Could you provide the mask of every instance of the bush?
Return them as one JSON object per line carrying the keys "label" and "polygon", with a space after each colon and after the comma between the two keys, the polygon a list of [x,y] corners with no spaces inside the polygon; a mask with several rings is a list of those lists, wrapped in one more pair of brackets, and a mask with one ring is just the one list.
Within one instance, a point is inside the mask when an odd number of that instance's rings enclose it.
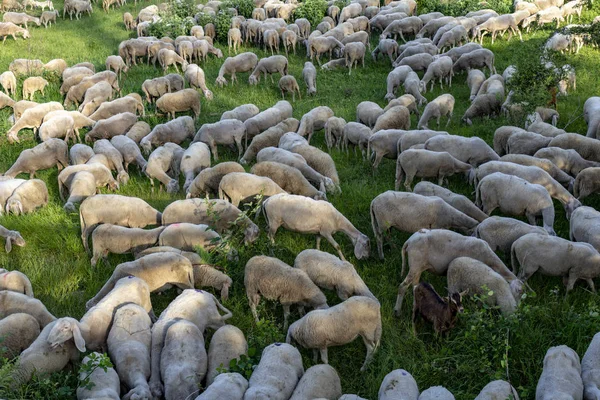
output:
{"label": "bush", "polygon": [[255,7],[253,0],[227,0],[222,3],[221,8],[225,9],[230,8],[234,8],[237,10],[238,14],[243,16],[246,18],[251,18],[252,13]]}
{"label": "bush", "polygon": [[170,2],[168,9],[162,14],[160,20],[150,25],[148,30],[148,34],[159,38],[168,36],[174,38],[183,35],[188,35],[192,26],[197,25],[193,17],[196,10],[195,4],[193,0],[179,0]]}
{"label": "bush", "polygon": [[485,1],[475,0],[458,0],[454,1],[446,0],[417,0],[419,13],[439,12],[449,16],[462,16],[471,11],[475,11],[483,9],[492,9],[500,14],[511,13],[512,1],[508,0],[489,0]]}
{"label": "bush", "polygon": [[227,37],[231,24],[231,19],[234,15],[232,13],[226,10],[220,10],[217,14],[214,24],[215,24],[215,29],[217,37],[216,40],[223,42],[227,42]]}
{"label": "bush", "polygon": [[310,22],[312,27],[314,27],[319,24],[325,15],[327,10],[327,4],[325,0],[305,0],[294,10],[293,17],[295,19],[302,18],[306,18]]}
{"label": "bush", "polygon": [[196,18],[197,24],[203,27],[207,25],[208,23],[212,23],[215,24],[216,20],[217,19],[213,16],[202,12],[203,13],[198,13],[195,18]]}

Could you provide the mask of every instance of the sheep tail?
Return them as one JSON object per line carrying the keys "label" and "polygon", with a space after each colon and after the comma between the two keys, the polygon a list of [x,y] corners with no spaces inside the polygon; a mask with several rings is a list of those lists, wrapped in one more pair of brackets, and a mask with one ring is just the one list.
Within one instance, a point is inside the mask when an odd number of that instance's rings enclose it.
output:
{"label": "sheep tail", "polygon": [[406,259],[407,253],[408,241],[406,241],[403,245],[401,253],[402,263],[401,273],[401,277],[404,276],[406,265]]}
{"label": "sheep tail", "polygon": [[475,205],[479,208],[481,208],[482,204],[481,199],[481,190],[479,185],[476,186],[475,195],[476,193]]}
{"label": "sheep tail", "polygon": [[32,284],[27,279],[24,283],[24,294],[28,296],[33,298],[34,297],[34,293],[32,288]]}
{"label": "sheep tail", "polygon": [[286,343],[288,344],[292,344],[293,339],[292,335],[291,330],[292,329],[288,328],[288,331],[286,335]]}
{"label": "sheep tail", "polygon": [[518,264],[518,258],[517,258],[515,249],[514,244],[511,247],[511,267],[513,274],[517,275],[516,274],[516,267]]}

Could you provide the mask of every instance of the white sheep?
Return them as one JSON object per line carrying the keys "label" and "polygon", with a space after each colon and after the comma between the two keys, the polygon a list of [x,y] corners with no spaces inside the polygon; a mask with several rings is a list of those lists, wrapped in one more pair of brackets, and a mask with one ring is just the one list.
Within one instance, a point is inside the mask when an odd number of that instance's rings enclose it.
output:
{"label": "white sheep", "polygon": [[238,373],[220,373],[202,394],[195,399],[198,400],[211,400],[215,399],[226,400],[243,400],[244,394],[248,388],[248,381],[243,376]]}
{"label": "white sheep", "polygon": [[[6,290],[24,294],[28,296],[33,298],[34,296],[32,285],[29,279],[26,275],[19,271],[14,270],[10,271],[0,268],[0,290]],[[16,231],[11,231],[18,233]]]}
{"label": "white sheep", "polygon": [[509,254],[512,244],[521,237],[529,233],[548,234],[543,228],[537,226],[533,226],[524,222],[511,218],[492,216],[481,222],[475,229],[474,236],[487,242],[493,251],[499,250],[506,254]]}
{"label": "white sheep", "polygon": [[422,392],[421,393],[418,398],[420,400],[455,400],[455,398],[451,392],[447,389],[442,386],[435,386],[427,389]]}
{"label": "white sheep", "polygon": [[424,181],[420,181],[414,188],[413,192],[423,196],[438,197],[453,207],[470,217],[480,222],[478,226],[481,226],[481,222],[489,217],[473,204],[473,202],[465,196],[454,193],[447,189],[430,182]]}
{"label": "white sheep", "polygon": [[455,135],[438,135],[426,140],[424,147],[426,150],[439,151],[446,151],[459,160],[475,166],[485,163],[491,160],[498,160],[499,157],[487,143],[478,137],[474,137],[468,138]]}
{"label": "white sheep", "polygon": [[[120,381],[117,372],[112,367],[100,368],[98,359],[101,355],[97,351],[89,354],[82,360],[82,364],[93,368],[91,373],[82,370],[79,374],[79,379],[88,381],[90,386],[86,385],[77,387],[77,400],[84,400],[93,398],[119,400],[120,398]],[[93,361],[93,356],[96,361]]]}
{"label": "white sheep", "polygon": [[417,400],[419,396],[419,390],[416,382],[410,373],[402,369],[396,369],[387,374],[382,381],[378,394],[378,400],[393,400],[399,398],[407,400]]}
{"label": "white sheep", "polygon": [[212,337],[208,351],[208,366],[206,376],[206,385],[210,386],[214,383],[218,385],[218,376],[223,373],[222,369],[229,370],[231,360],[239,359],[241,355],[246,355],[248,350],[248,345],[243,333],[240,329],[232,325],[226,325],[216,330]]}
{"label": "white sheep", "polygon": [[244,122],[248,119],[253,117],[259,113],[260,111],[256,105],[252,104],[243,104],[243,105],[236,107],[233,110],[222,112],[220,120],[229,119],[237,119]]}
{"label": "white sheep", "polygon": [[597,399],[600,394],[600,366],[598,361],[600,354],[600,333],[596,333],[592,339],[581,361],[581,366],[582,370],[581,374],[584,390],[582,399],[589,400]]}
{"label": "white sheep", "polygon": [[342,394],[341,382],[337,372],[334,368],[326,364],[315,365],[307,369],[295,388],[290,400],[337,399]]}
{"label": "white sheep", "polygon": [[179,191],[179,170],[184,151],[179,145],[169,142],[164,145],[159,147],[150,154],[146,167],[143,171],[145,175],[149,178],[153,191],[155,178],[160,181],[161,186],[165,186],[167,193],[175,193]]}
{"label": "white sheep", "polygon": [[217,144],[226,145],[236,145],[238,149],[238,156],[241,157],[243,151],[242,140],[246,133],[246,128],[243,121],[235,119],[225,119],[212,124],[203,124],[196,134],[194,138],[193,142],[202,142],[207,144],[210,148],[216,162],[218,158]]}
{"label": "white sheep", "polygon": [[224,176],[219,185],[219,198],[222,200],[228,200],[236,207],[243,201],[249,198],[254,198],[259,195],[267,197],[286,192],[270,178],[246,173],[240,173],[234,172]]}
{"label": "white sheep", "polygon": [[560,398],[578,400],[583,400],[583,385],[581,375],[581,366],[578,354],[568,346],[562,345],[549,348],[544,358],[543,365],[543,370],[536,388],[536,400],[546,400]]}
{"label": "white sheep", "polygon": [[569,236],[571,241],[583,242],[591,244],[595,248],[600,251],[600,238],[598,229],[600,220],[600,213],[591,207],[583,206],[576,209],[571,216],[570,221],[570,232]]}
{"label": "white sheep", "polygon": [[515,400],[519,400],[519,397],[516,391],[510,383],[502,380],[497,380],[490,382],[483,388],[475,399],[476,400],[493,400],[506,399],[511,398]]}
{"label": "white sheep", "polygon": [[429,102],[426,107],[417,125],[418,129],[428,129],[428,124],[431,119],[436,118],[438,127],[439,128],[441,117],[446,116],[447,118],[446,128],[448,126],[452,117],[455,101],[454,97],[449,94],[444,94]]}

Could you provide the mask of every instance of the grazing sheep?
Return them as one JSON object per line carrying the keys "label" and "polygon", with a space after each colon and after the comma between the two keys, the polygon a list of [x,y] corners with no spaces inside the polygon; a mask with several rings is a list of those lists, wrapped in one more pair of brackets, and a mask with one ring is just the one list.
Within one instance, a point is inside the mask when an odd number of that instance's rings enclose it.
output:
{"label": "grazing sheep", "polygon": [[219,186],[222,178],[227,174],[233,172],[245,172],[244,168],[239,164],[235,162],[224,162],[218,164],[211,168],[207,168],[201,171],[189,187],[187,193],[187,198],[198,197],[205,193],[210,193],[214,194],[218,193]]}
{"label": "grazing sheep", "polygon": [[40,207],[45,206],[48,202],[48,190],[44,181],[37,179],[31,179],[18,186],[6,201],[5,210],[7,214],[13,213],[13,214],[17,215],[29,213]]}
{"label": "grazing sheep", "polygon": [[414,95],[409,94],[405,94],[397,98],[390,100],[388,104],[384,109],[384,112],[395,106],[402,105],[409,109],[410,112],[420,117],[420,113],[417,107],[417,100]]}
{"label": "grazing sheep", "polygon": [[479,137],[473,137],[469,138],[453,135],[439,135],[431,138],[426,141],[424,147],[426,150],[437,151],[446,151],[459,160],[470,164],[476,167],[491,160],[498,160],[499,156]]}
{"label": "grazing sheep", "polygon": [[308,313],[289,327],[286,339],[287,343],[295,342],[306,348],[319,350],[323,363],[328,364],[328,347],[348,344],[361,335],[367,349],[367,353],[360,371],[364,371],[372,359],[374,353],[379,347],[382,329],[381,324],[380,303],[368,297],[354,296],[337,305],[323,310],[315,310]]}
{"label": "grazing sheep", "polygon": [[89,116],[94,113],[99,106],[104,102],[112,99],[113,93],[112,87],[109,82],[105,81],[101,81],[86,90],[83,101],[80,106],[79,109],[84,116]]}
{"label": "grazing sheep", "polygon": [[[158,242],[158,238],[164,228],[162,227],[148,230],[137,228],[129,228],[108,224],[102,224],[92,232],[93,254],[91,261],[92,267],[96,266],[97,261],[101,258],[106,262],[109,253],[117,254],[136,253],[146,248],[154,246]],[[110,288],[104,291],[106,292],[110,291]]]}
{"label": "grazing sheep", "polygon": [[567,134],[562,134],[556,137],[549,143],[548,147],[558,147],[567,150],[571,149],[576,151],[583,158],[589,161],[600,162],[600,143],[595,139],[586,137],[582,135],[574,133],[565,133]]}
{"label": "grazing sheep", "polygon": [[517,154],[532,155],[540,149],[545,148],[552,139],[551,137],[546,137],[533,132],[513,132],[508,139],[506,145],[507,154]]}
{"label": "grazing sheep", "polygon": [[324,129],[325,125],[329,118],[334,117],[334,112],[329,107],[325,106],[320,106],[312,109],[309,112],[305,113],[300,121],[300,124],[297,131],[298,135],[303,136],[309,135],[308,136],[307,140],[310,144],[310,141],[314,133],[319,130]]}
{"label": "grazing sheep", "polygon": [[204,124],[196,134],[192,142],[202,142],[210,146],[211,152],[215,160],[218,160],[217,144],[226,145],[236,145],[238,149],[238,156],[241,157],[243,149],[242,140],[246,132],[244,122],[234,119],[225,119],[212,124]]}
{"label": "grazing sheep", "polygon": [[301,95],[300,91],[299,86],[295,78],[291,75],[285,75],[280,78],[278,85],[282,95],[282,99],[285,99],[285,93],[292,93],[293,98],[293,102],[295,102],[295,97],[296,91],[301,99]]}
{"label": "grazing sheep", "polygon": [[[56,116],[42,123],[39,129],[39,134],[40,140],[44,141],[55,138],[64,138],[65,144],[71,138],[75,143],[74,119],[69,115],[62,115],[60,116]],[[78,135],[76,140],[80,141],[80,137]]]}
{"label": "grazing sheep", "polygon": [[181,116],[162,124],[158,124],[153,128],[151,132],[139,141],[140,146],[145,153],[150,153],[153,146],[158,147],[168,143],[180,144],[186,140],[193,137],[195,132],[194,121],[190,116]]}
{"label": "grazing sheep", "polygon": [[11,71],[4,71],[0,76],[0,83],[5,91],[6,95],[12,95],[13,97],[16,95],[17,85],[17,80],[15,74]]}
{"label": "grazing sheep", "polygon": [[382,381],[378,394],[378,400],[393,400],[399,398],[407,400],[417,400],[419,396],[419,390],[416,382],[410,373],[402,369],[396,369],[387,374]]}
{"label": "grazing sheep", "polygon": [[570,232],[569,236],[571,241],[583,242],[591,244],[596,250],[600,249],[600,242],[598,239],[598,225],[600,214],[592,207],[583,206],[576,209],[571,216],[570,223]]}
{"label": "grazing sheep", "polygon": [[227,111],[222,113],[220,120],[231,119],[236,119],[244,122],[248,119],[253,117],[259,113],[260,111],[256,105],[252,104],[245,104],[232,109],[234,110]]}
{"label": "grazing sheep", "polygon": [[399,138],[397,144],[397,154],[399,154],[403,151],[407,150],[414,146],[419,145],[423,145],[429,139],[435,136],[444,135],[448,135],[448,133],[444,131],[424,130],[411,130],[413,131],[408,131]]}
{"label": "grazing sheep", "polygon": [[198,93],[195,89],[185,89],[172,93],[164,93],[156,102],[156,109],[168,114],[169,119],[175,119],[175,112],[183,112],[191,110],[194,114],[194,118],[198,119],[201,107],[200,102],[200,97]]}
{"label": "grazing sheep", "polygon": [[325,134],[325,138],[328,149],[330,149],[335,146],[339,149],[344,137],[343,132],[347,123],[343,118],[335,117],[330,117],[327,121],[324,126]]}
{"label": "grazing sheep", "polygon": [[293,118],[289,118],[280,122],[276,125],[255,136],[243,156],[240,161],[243,165],[255,159],[257,153],[264,148],[278,145],[280,137],[287,132],[295,132],[299,126],[299,121]]}
{"label": "grazing sheep", "polygon": [[66,191],[66,189],[71,191],[70,196],[72,198],[75,194],[75,188],[73,187],[76,174],[80,172],[89,172],[93,177],[92,183],[94,187],[94,193],[96,187],[101,187],[108,186],[110,190],[115,190],[119,188],[119,185],[117,181],[113,179],[110,169],[100,162],[94,162],[94,158],[101,156],[95,156],[90,159],[90,163],[74,165],[68,167],[62,170],[58,177],[59,196],[64,202]]}
{"label": "grazing sheep", "polygon": [[121,183],[125,184],[129,181],[129,176],[125,169],[123,165],[124,160],[122,154],[112,145],[111,141],[106,139],[102,139],[95,142],[93,148],[95,154],[100,155],[100,154],[105,155],[109,163],[111,170],[117,171],[117,180]]}
{"label": "grazing sheep", "polygon": [[[163,48],[158,51],[157,55],[157,59],[160,65],[163,69],[163,73],[167,73],[166,72],[170,65],[174,65],[176,69],[177,73],[179,73],[179,69],[177,63],[181,65],[183,70],[185,70],[187,66],[187,61],[179,55],[173,50],[165,48]],[[139,31],[139,25],[138,28]]]}
{"label": "grazing sheep", "polygon": [[42,302],[24,293],[20,293],[9,290],[0,291],[0,304],[2,307],[0,313],[0,318],[5,318],[12,314],[23,313],[33,316],[37,321],[41,327],[45,327],[56,319],[46,308]]}
{"label": "grazing sheep", "polygon": [[[1,281],[0,286],[0,290],[6,290],[24,294],[30,297],[34,297],[33,291],[31,283],[26,275],[18,271],[9,271],[0,267],[0,275]],[[1,228],[7,232],[12,232],[17,234],[19,236],[13,236],[13,238],[6,238],[9,240],[20,239],[24,246],[24,241],[18,232],[14,231],[9,231],[3,227]],[[2,235],[5,237],[7,235]]]}
{"label": "grazing sheep", "polygon": [[76,212],[75,205],[80,203],[85,199],[96,194],[97,190],[96,183],[96,179],[93,173],[86,171],[81,171],[75,173],[67,186],[69,190],[69,196],[63,208],[68,212]]}
{"label": "grazing sheep", "polygon": [[[508,154],[500,158],[500,161],[509,162],[526,166],[535,166],[540,168],[547,172],[550,176],[565,187],[570,189],[574,183],[574,179],[560,169],[552,162],[544,158],[539,158],[527,155],[517,154]],[[573,153],[578,154],[574,150]]]}
{"label": "grazing sheep", "polygon": [[16,122],[7,132],[7,138],[10,143],[19,142],[18,133],[23,129],[32,128],[35,134],[40,127],[46,114],[50,113],[50,112],[64,109],[60,103],[54,102],[42,103],[44,104],[35,105],[25,110]]}
{"label": "grazing sheep", "polygon": [[140,171],[144,170],[147,164],[147,162],[142,155],[137,144],[133,140],[128,137],[124,135],[119,135],[113,137],[110,142],[115,148],[119,151],[123,158],[125,172],[126,170],[127,172],[129,164],[134,163],[138,165]]}
{"label": "grazing sheep", "polygon": [[455,398],[450,391],[442,386],[435,386],[427,389],[420,394],[419,400],[454,400]]}
{"label": "grazing sheep", "polygon": [[516,391],[511,384],[505,381],[501,380],[496,380],[489,383],[483,388],[475,399],[476,400],[493,400],[506,399],[511,398],[515,400],[519,400],[519,397]]}
{"label": "grazing sheep", "polygon": [[497,74],[494,64],[495,57],[492,51],[485,49],[476,49],[474,50],[463,54],[454,62],[453,69],[454,74],[455,74],[465,69],[468,73],[471,69],[478,68],[488,67],[490,74]]}
{"label": "grazing sheep", "polygon": [[569,398],[575,400],[583,400],[583,384],[581,376],[581,366],[578,354],[574,350],[564,345],[549,348],[544,358],[543,365],[543,370],[536,388],[536,400],[542,400],[554,398]]}
{"label": "grazing sheep", "polygon": [[[320,59],[321,54],[329,53],[329,57],[330,61],[334,59],[332,57],[334,50],[338,49],[343,55],[344,47],[345,47],[339,40],[332,36],[323,36],[314,37],[308,40],[308,51],[312,63],[316,54],[316,58],[319,65],[322,66]],[[343,64],[346,64],[345,59]]]}
{"label": "grazing sheep", "polygon": [[[517,307],[517,299],[514,298],[509,285],[505,279],[482,262],[468,257],[458,257],[450,263],[447,273],[448,279],[448,294],[460,293],[467,291],[469,295],[482,295],[487,294],[484,300],[486,304],[493,306],[498,306],[504,315],[508,315],[514,313]],[[491,296],[488,291],[492,292]]]}
{"label": "grazing sheep", "polygon": [[248,72],[254,69],[258,62],[258,56],[251,52],[245,52],[233,57],[226,58],[221,67],[215,83],[221,87],[228,84],[227,80],[225,79],[225,75],[230,73],[232,84],[237,80],[236,73]]}
{"label": "grazing sheep", "polygon": [[275,234],[280,225],[291,230],[304,233],[317,233],[317,249],[320,249],[320,239],[324,236],[338,252],[341,259],[345,261],[339,245],[333,238],[333,233],[340,231],[344,232],[352,241],[356,258],[361,259],[369,256],[369,239],[352,225],[349,220],[336,210],[331,204],[324,201],[318,201],[301,196],[285,194],[278,194],[267,199],[263,204],[263,212],[269,226],[268,236],[273,244]]}
{"label": "grazing sheep", "polygon": [[447,118],[446,128],[448,126],[452,117],[455,101],[454,97],[449,94],[445,94],[438,97],[427,104],[419,121],[417,127],[419,129],[429,129],[428,124],[431,119],[436,118],[438,129],[439,127],[441,117],[446,116]]}
{"label": "grazing sheep", "polygon": [[200,88],[204,95],[207,100],[213,100],[213,94],[206,85],[205,80],[205,75],[203,69],[195,64],[188,64],[185,70],[184,76],[191,88]]}
{"label": "grazing sheep", "polygon": [[248,381],[243,376],[238,373],[220,373],[201,395],[196,398],[196,400],[210,400],[214,399],[231,400],[243,400],[244,394],[247,390],[248,386]]}
{"label": "grazing sheep", "polygon": [[474,229],[478,222],[438,198],[427,197],[410,193],[388,191],[379,195],[371,202],[370,209],[372,226],[377,242],[379,257],[383,260],[383,235],[392,227],[404,232],[413,233],[423,228],[454,228],[468,233]]}
{"label": "grazing sheep", "polygon": [[431,86],[430,91],[432,91],[435,83],[435,78],[439,79],[440,88],[443,89],[442,81],[445,80],[447,85],[451,88],[453,74],[452,65],[453,63],[451,58],[447,56],[442,56],[431,63],[428,67],[426,72],[423,77],[420,84],[420,88],[424,91],[426,91],[427,84],[431,81]]}
{"label": "grazing sheep", "polygon": [[267,76],[270,76],[272,83],[274,83],[273,78],[273,73],[279,73],[282,77],[288,74],[288,61],[286,57],[280,55],[262,58],[256,65],[249,77],[249,85],[256,85],[260,80],[261,75],[264,74],[265,84],[267,81]]}
{"label": "grazing sheep", "polygon": [[176,193],[179,189],[179,170],[184,151],[179,145],[169,142],[164,145],[157,148],[149,157],[144,173],[150,180],[151,186],[154,187],[154,178],[158,179],[161,184],[165,186],[168,193]]}
{"label": "grazing sheep", "polygon": [[374,155],[373,169],[376,170],[379,164],[383,158],[397,159],[398,155],[397,150],[397,144],[400,138],[407,132],[403,130],[392,129],[388,130],[383,130],[373,134],[368,138],[367,158],[371,158],[371,151],[373,151]]}
{"label": "grazing sheep", "polygon": [[475,229],[474,236],[487,242],[493,251],[501,251],[506,254],[509,254],[512,245],[516,240],[525,235],[531,233],[535,233],[548,235],[547,231],[540,227],[531,225],[515,219],[496,216],[493,216],[480,223]]}
{"label": "grazing sheep", "polygon": [[266,162],[260,162],[251,168],[251,173],[253,174],[270,178],[281,188],[288,193],[309,197],[318,200],[326,200],[326,196],[324,192],[319,191],[313,186],[307,180],[298,169],[278,162],[264,161]]}
{"label": "grazing sheep", "polygon": [[82,364],[87,365],[92,367],[91,374],[86,371],[79,372],[79,379],[83,381],[89,382],[89,385],[82,385],[77,388],[77,399],[90,399],[94,398],[111,399],[116,400],[120,399],[120,381],[117,372],[111,367],[104,368],[99,366],[98,360],[101,354],[94,352],[82,359]]}
{"label": "grazing sheep", "polygon": [[402,106],[394,106],[389,109],[382,114],[377,120],[373,128],[373,134],[381,130],[392,130],[396,129],[401,130],[406,130],[410,129],[410,112],[406,107]]}
{"label": "grazing sheep", "polygon": [[409,271],[406,277],[399,287],[397,300],[394,309],[395,316],[400,316],[403,298],[409,287],[418,283],[421,275],[425,271],[430,271],[439,275],[444,274],[447,270],[449,264],[458,257],[469,257],[483,262],[508,281],[514,298],[520,298],[523,288],[523,284],[505,265],[501,260],[491,249],[485,241],[472,237],[467,237],[454,232],[442,229],[422,229],[411,236],[404,244],[402,250],[402,268],[401,275],[403,275],[407,261],[409,265]]}
{"label": "grazing sheep", "polygon": [[350,42],[345,45],[344,50],[344,57],[346,61],[346,65],[349,70],[349,75],[351,75],[353,65],[358,66],[359,61],[362,62],[362,66],[364,69],[364,62],[366,50],[366,46],[361,42]]}
{"label": "grazing sheep", "polygon": [[[161,377],[163,373],[162,360],[163,347],[167,331],[176,321],[181,320],[192,322],[198,329],[201,335],[206,328],[217,329],[223,326],[225,321],[231,317],[232,313],[224,307],[221,304],[212,294],[201,290],[186,289],[176,298],[169,305],[161,314],[158,320],[152,327],[152,343],[151,352],[152,372],[149,382],[152,393],[155,397],[161,397],[163,393],[163,386],[161,382]],[[224,316],[219,314],[219,310],[225,312]],[[204,346],[203,339],[202,346]]]}
{"label": "grazing sheep", "polygon": [[540,113],[536,112],[534,122],[528,125],[526,123],[527,131],[534,132],[549,138],[553,138],[559,135],[566,133],[563,129],[556,128],[556,127],[543,121],[543,117]]}
{"label": "grazing sheep", "polygon": [[4,174],[5,177],[13,178],[22,173],[29,173],[30,180],[34,178],[36,171],[52,168],[55,164],[59,170],[69,165],[67,153],[68,147],[64,141],[57,139],[50,139],[30,149],[23,150],[15,162]]}
{"label": "grazing sheep", "polygon": [[[13,106],[17,103],[7,95],[3,94],[5,93],[0,92],[0,109],[7,107],[9,107],[13,108]],[[14,118],[14,113],[13,116]]]}
{"label": "grazing sheep", "polygon": [[125,304],[115,311],[111,327],[107,339],[108,352],[125,390],[129,390],[123,399],[138,398],[152,398],[148,384],[148,379],[150,375],[150,365],[151,329],[152,322],[145,309],[136,304]]}
{"label": "grazing sheep", "polygon": [[259,195],[266,197],[272,196],[281,193],[286,193],[281,187],[268,177],[258,176],[242,172],[232,172],[223,177],[219,185],[219,198],[222,200],[228,200],[236,207],[241,203],[251,198],[253,199]]}
{"label": "grazing sheep", "polygon": [[101,139],[111,139],[112,137],[125,134],[137,121],[137,117],[135,114],[128,112],[123,112],[97,122],[92,129],[85,136],[85,141],[90,142]]}
{"label": "grazing sheep", "polygon": [[476,220],[482,222],[489,217],[473,204],[467,197],[454,193],[451,191],[442,187],[426,181],[423,181],[414,186],[414,193],[424,196],[434,197],[438,197],[459,211]]}
{"label": "grazing sheep", "polygon": [[195,247],[200,247],[203,249],[209,250],[219,245],[221,237],[207,225],[201,224],[179,223],[167,226],[160,235],[158,242],[160,246],[168,246],[187,251],[194,251]]}
{"label": "grazing sheep", "polygon": [[85,200],[81,203],[80,210],[80,224],[82,232],[81,236],[85,249],[89,254],[88,239],[89,234],[100,224],[107,223],[133,228],[143,228],[148,225],[161,223],[162,215],[159,211],[153,208],[144,201],[138,198],[118,195],[96,195]]}
{"label": "grazing sheep", "polygon": [[[69,151],[69,156],[71,161],[71,165],[75,165],[84,164],[95,155],[92,148],[90,146],[83,144],[74,144]],[[51,142],[49,141],[44,143]]]}
{"label": "grazing sheep", "polygon": [[0,237],[5,238],[5,251],[9,254],[12,249],[12,245],[13,243],[18,246],[21,247],[25,246],[26,242],[18,231],[13,230],[9,230],[4,227],[0,224]]}
{"label": "grazing sheep", "polygon": [[342,392],[340,379],[336,370],[332,367],[326,364],[315,365],[306,370],[304,374],[298,383],[290,399],[291,400],[324,399],[331,399],[338,398]]}
{"label": "grazing sheep", "polygon": [[405,93],[413,96],[416,100],[418,105],[420,106],[427,103],[427,99],[421,94],[420,87],[420,81],[419,77],[416,73],[411,71],[407,75],[404,81],[404,85]]}
{"label": "grazing sheep", "polygon": [[405,57],[401,54],[396,60],[393,65],[394,67],[403,66],[408,66],[415,72],[422,71],[426,71],[430,65],[434,60],[432,55],[428,53],[419,53],[409,56]]}
{"label": "grazing sheep", "polygon": [[0,335],[3,339],[2,344],[2,349],[0,352],[0,357],[4,359],[12,359],[19,356],[20,353],[31,345],[40,334],[40,326],[37,320],[31,315],[24,313],[12,314],[0,320]]}
{"label": "grazing sheep", "polygon": [[208,351],[208,366],[206,376],[206,385],[209,386],[214,383],[219,384],[219,376],[223,373],[222,368],[226,371],[229,369],[230,363],[233,360],[239,359],[241,355],[246,355],[248,351],[248,345],[243,332],[238,328],[232,325],[226,325],[216,330],[211,340]]}
{"label": "grazing sheep", "polygon": [[132,140],[136,143],[139,143],[143,137],[147,136],[151,131],[152,129],[148,123],[143,121],[138,121],[132,126],[126,134],[126,136]]}
{"label": "grazing sheep", "polygon": [[48,85],[48,81],[41,77],[30,77],[25,79],[23,83],[23,99],[28,100],[33,100],[34,94],[40,90],[42,96],[44,96],[44,88]]}
{"label": "grazing sheep", "polygon": [[152,79],[146,79],[142,84],[142,90],[146,97],[147,103],[152,104],[153,100],[160,98],[163,94],[172,92],[171,91],[170,81],[165,77],[159,77]]}
{"label": "grazing sheep", "polygon": [[598,362],[600,335],[597,333],[593,338],[581,361],[582,372],[581,375],[583,383],[584,392],[583,393],[583,399],[590,400],[597,398],[600,391],[599,385],[600,369]]}
{"label": "grazing sheep", "polygon": [[407,191],[411,191],[411,185],[414,177],[427,178],[438,178],[438,185],[443,185],[444,178],[457,173],[463,173],[468,174],[472,172],[473,168],[470,164],[464,163],[455,158],[447,152],[436,152],[425,150],[409,149],[399,154],[397,161],[395,189],[398,190],[402,179],[405,177],[404,185]]}
{"label": "grazing sheep", "polygon": [[392,39],[380,39],[377,47],[373,50],[371,54],[374,61],[377,61],[379,54],[388,55],[389,59],[392,64],[398,55],[398,44],[396,40]]}
{"label": "grazing sheep", "polygon": [[[477,69],[471,69],[468,73],[467,80],[467,84],[470,90],[470,101],[473,101],[476,97],[478,93],[481,86],[486,80],[485,75],[481,70]],[[433,89],[433,84],[432,87]]]}
{"label": "grazing sheep", "polygon": [[274,126],[280,122],[288,118],[291,118],[293,109],[290,103],[284,100],[278,102],[273,106],[244,121],[244,125],[246,129],[246,141],[249,136],[251,138],[268,129]]}
{"label": "grazing sheep", "polygon": [[184,191],[186,191],[196,176],[204,169],[210,167],[210,151],[207,145],[203,143],[198,142],[196,143],[192,143],[183,154],[180,165],[180,169],[185,178]]}
{"label": "grazing sheep", "polygon": [[316,80],[317,71],[312,62],[306,61],[304,65],[302,72],[302,76],[307,87],[307,95],[312,96],[310,95],[315,95],[317,91]]}
{"label": "grazing sheep", "polygon": [[595,192],[600,190],[599,180],[600,172],[600,167],[590,167],[581,171],[577,176],[575,180],[573,187],[573,193],[578,200],[581,200]]}

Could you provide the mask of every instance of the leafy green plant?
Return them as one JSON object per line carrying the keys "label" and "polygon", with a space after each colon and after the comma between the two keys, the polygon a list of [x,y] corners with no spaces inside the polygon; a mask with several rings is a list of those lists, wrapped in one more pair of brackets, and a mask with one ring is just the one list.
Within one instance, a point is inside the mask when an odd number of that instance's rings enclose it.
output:
{"label": "leafy green plant", "polygon": [[82,363],[80,367],[79,385],[78,386],[82,388],[91,389],[95,384],[90,381],[90,377],[96,370],[101,369],[105,372],[110,368],[114,367],[113,366],[110,359],[107,354],[90,353],[88,356],[88,360],[86,363]]}
{"label": "leafy green plant", "polygon": [[325,15],[327,10],[327,2],[324,0],[304,0],[294,11],[293,18],[296,19],[300,18],[304,18],[308,19],[312,26],[314,27],[320,23],[322,19]]}
{"label": "leafy green plant", "polygon": [[349,4],[349,0],[335,0],[334,5],[341,9],[342,9]]}
{"label": "leafy green plant", "polygon": [[225,368],[222,363],[217,369],[217,372],[222,373],[230,372],[234,373],[239,373],[247,379],[249,379],[260,360],[260,358],[257,354],[256,348],[253,347],[248,349],[248,355],[243,354],[239,358],[231,360],[228,368]]}
{"label": "leafy green plant", "polygon": [[197,14],[196,13],[195,19],[196,17],[197,24],[203,27],[207,24],[209,23],[213,23],[214,24],[217,18],[209,14],[202,12]]}
{"label": "leafy green plant", "polygon": [[234,8],[237,10],[238,14],[243,16],[246,18],[250,18],[255,7],[253,0],[227,0],[222,3],[221,8],[225,9],[230,8]]}
{"label": "leafy green plant", "polygon": [[183,35],[188,35],[192,26],[196,25],[193,15],[195,14],[196,8],[193,0],[180,0],[176,1],[172,1],[166,11],[161,14],[161,19],[151,24],[148,29],[149,35],[159,37],[175,37]]}
{"label": "leafy green plant", "polygon": [[218,41],[225,43],[227,42],[227,37],[231,24],[231,19],[233,15],[230,11],[226,10],[220,10],[217,14],[215,20],[214,25],[215,23],[215,29]]}
{"label": "leafy green plant", "polygon": [[417,0],[419,13],[441,12],[445,15],[452,16],[461,16],[471,11],[475,11],[483,9],[492,9],[501,14],[509,13],[511,10],[512,2],[507,0],[489,0],[485,1],[477,0],[459,0],[455,1],[439,0]]}

